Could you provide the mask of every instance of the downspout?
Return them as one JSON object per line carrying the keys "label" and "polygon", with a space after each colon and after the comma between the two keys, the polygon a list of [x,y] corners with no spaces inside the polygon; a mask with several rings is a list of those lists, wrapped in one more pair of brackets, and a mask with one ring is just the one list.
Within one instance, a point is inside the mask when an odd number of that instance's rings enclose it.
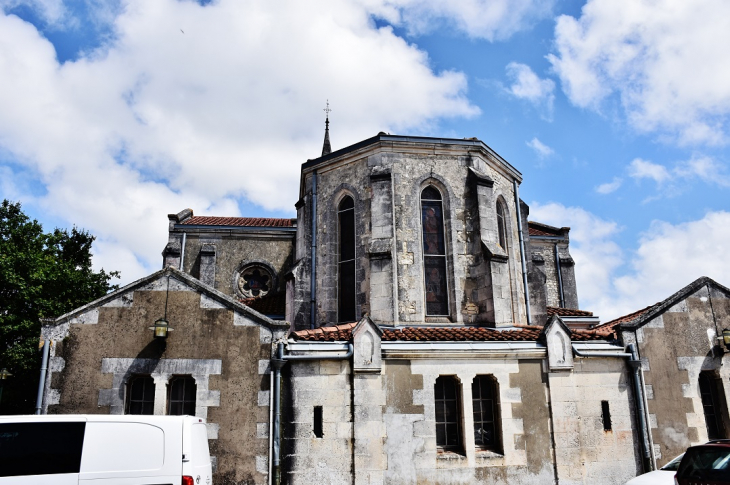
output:
{"label": "downspout", "polygon": [[563,308],[565,307],[564,293],[562,275],[560,264],[559,250],[557,242],[554,244],[555,260],[556,270],[558,278],[558,282],[560,302],[560,307]]}
{"label": "downspout", "polygon": [[310,293],[310,328],[314,329],[316,325],[316,260],[317,238],[317,173],[315,169],[312,175],[312,194],[311,217],[311,230],[312,234],[311,245],[311,270]]}
{"label": "downspout", "polygon": [[518,232],[520,247],[521,264],[525,297],[527,325],[531,325],[531,315],[529,293],[528,278],[526,266],[526,261],[524,239],[520,205],[520,201],[518,193],[518,185],[516,180],[513,180],[513,185],[516,209]]}
{"label": "downspout", "polygon": [[635,401],[638,408],[639,424],[639,429],[641,436],[642,453],[643,457],[642,462],[642,467],[644,472],[652,471],[655,461],[649,445],[649,433],[645,411],[645,401],[644,390],[642,385],[641,364],[635,344],[632,343],[627,346],[628,353],[617,352],[613,353],[603,352],[581,352],[573,347],[574,354],[580,357],[608,357],[627,358],[629,366],[633,369],[635,393],[636,397]]}
{"label": "downspout", "polygon": [[184,272],[184,257],[185,253],[186,237],[186,232],[183,232],[182,238],[181,249],[181,255],[179,269],[182,272]]}
{"label": "downspout", "polygon": [[299,355],[284,355],[284,342],[280,341],[277,345],[276,358],[272,359],[271,362],[274,369],[274,416],[273,451],[274,485],[280,485],[281,481],[280,447],[281,439],[280,429],[281,417],[281,370],[285,364],[289,361],[328,360],[348,360],[353,354],[354,349],[352,343],[348,343],[348,351],[343,355],[321,354]]}
{"label": "downspout", "polygon": [[269,417],[269,441],[268,446],[269,452],[267,485],[272,485],[272,479],[273,461],[271,456],[271,452],[273,444],[273,433],[274,411],[274,373],[270,372],[270,383],[269,390],[270,388]]}
{"label": "downspout", "polygon": [[48,365],[48,360],[51,341],[50,339],[45,339],[42,351],[42,363],[40,373],[40,377],[37,395],[35,414],[40,416],[42,409],[43,395],[44,393],[46,377]]}

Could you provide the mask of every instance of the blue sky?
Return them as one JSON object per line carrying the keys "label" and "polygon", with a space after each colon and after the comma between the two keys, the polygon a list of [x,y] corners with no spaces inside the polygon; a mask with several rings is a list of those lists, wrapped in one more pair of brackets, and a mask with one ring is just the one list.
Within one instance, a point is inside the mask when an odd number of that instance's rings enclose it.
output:
{"label": "blue sky", "polygon": [[331,102],[331,141],[336,150],[379,132],[454,137],[479,137],[524,174],[521,196],[531,207],[531,219],[570,228],[582,307],[607,319],[659,301],[703,274],[730,285],[730,262],[724,249],[730,235],[728,147],[730,104],[729,4],[720,0],[599,0],[555,2],[548,0],[416,0],[208,1],[0,0],[0,197],[16,200],[48,229],[76,225],[95,233],[95,266],[121,270],[124,284],[159,268],[166,237],[166,215],[191,206],[196,214],[288,217],[294,214],[300,164],[321,151],[324,101]]}

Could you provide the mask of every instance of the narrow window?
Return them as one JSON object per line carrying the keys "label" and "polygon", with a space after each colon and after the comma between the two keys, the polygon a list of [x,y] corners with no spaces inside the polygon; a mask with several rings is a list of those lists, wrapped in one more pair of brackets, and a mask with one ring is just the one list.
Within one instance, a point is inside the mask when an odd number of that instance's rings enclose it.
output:
{"label": "narrow window", "polygon": [[602,414],[602,418],[604,431],[612,431],[611,414],[610,416],[609,401],[601,401]]}
{"label": "narrow window", "polygon": [[477,376],[472,383],[473,414],[474,424],[474,433],[475,447],[480,450],[500,451],[499,428],[499,406],[497,388],[495,380],[490,376]]}
{"label": "narrow window", "polygon": [[507,234],[506,227],[504,211],[503,203],[500,201],[498,201],[496,206],[497,218],[498,240],[498,245],[506,251],[507,250],[506,235]]}
{"label": "narrow window", "polygon": [[315,437],[319,438],[323,438],[323,410],[322,406],[314,406],[313,426],[313,430]]}
{"label": "narrow window", "polygon": [[355,266],[355,233],[354,202],[351,196],[347,196],[342,199],[338,207],[339,236],[338,255],[338,322],[350,322],[355,321],[355,301],[356,297]]}
{"label": "narrow window", "polygon": [[725,437],[724,429],[721,422],[720,409],[720,394],[716,380],[712,373],[702,371],[699,377],[699,384],[700,392],[708,435],[708,439],[720,439]]}
{"label": "narrow window", "polygon": [[168,411],[168,415],[195,415],[196,397],[196,384],[194,379],[190,376],[179,376],[171,379],[169,384]]}
{"label": "narrow window", "polygon": [[461,420],[459,390],[458,382],[454,376],[441,376],[437,378],[435,385],[435,402],[436,436],[437,448],[442,451],[461,450],[462,446],[461,429]]}
{"label": "narrow window", "polygon": [[127,414],[138,415],[150,415],[154,414],[154,404],[155,384],[153,379],[149,376],[136,376],[131,378],[128,384],[128,388],[126,408]]}
{"label": "narrow window", "polygon": [[421,193],[422,224],[424,265],[424,276],[426,311],[426,316],[449,316],[449,311],[446,262],[446,248],[444,235],[443,206],[441,194],[434,186],[428,186]]}

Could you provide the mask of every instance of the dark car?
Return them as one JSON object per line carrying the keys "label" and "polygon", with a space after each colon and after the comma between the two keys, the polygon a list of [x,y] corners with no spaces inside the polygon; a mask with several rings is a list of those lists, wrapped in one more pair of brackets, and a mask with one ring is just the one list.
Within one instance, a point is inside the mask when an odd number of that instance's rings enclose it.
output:
{"label": "dark car", "polygon": [[709,443],[688,448],[679,466],[675,479],[676,485],[730,485],[730,441],[726,440],[709,441]]}

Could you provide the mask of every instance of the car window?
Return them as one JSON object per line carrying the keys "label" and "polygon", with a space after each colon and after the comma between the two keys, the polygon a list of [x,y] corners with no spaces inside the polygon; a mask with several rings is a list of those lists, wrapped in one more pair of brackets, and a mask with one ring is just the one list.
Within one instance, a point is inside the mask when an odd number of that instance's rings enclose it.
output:
{"label": "car window", "polygon": [[730,447],[711,447],[698,447],[688,449],[677,473],[677,478],[688,478],[704,480],[726,481],[730,481]]}
{"label": "car window", "polygon": [[40,475],[78,473],[82,456],[82,451],[86,422],[35,422],[33,423],[6,423],[0,424],[0,477],[9,477],[29,475]]}
{"label": "car window", "polygon": [[684,455],[684,453],[682,453],[682,454],[676,457],[668,463],[659,469],[666,471],[677,471]]}

